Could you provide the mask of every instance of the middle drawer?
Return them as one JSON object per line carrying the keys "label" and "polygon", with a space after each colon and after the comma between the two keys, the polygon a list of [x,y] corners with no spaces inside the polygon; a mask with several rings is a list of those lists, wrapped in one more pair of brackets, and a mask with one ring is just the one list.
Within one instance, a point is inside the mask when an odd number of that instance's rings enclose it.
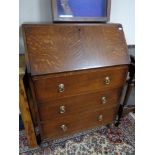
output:
{"label": "middle drawer", "polygon": [[121,88],[117,89],[115,89],[107,91],[91,93],[92,94],[86,94],[69,97],[64,98],[51,101],[46,103],[38,104],[38,108],[40,117],[40,121],[43,121],[55,119],[55,117],[62,117],[70,115],[74,115],[75,113],[79,113],[87,111],[91,111],[97,109],[104,108],[108,108],[116,104],[117,104],[121,94]]}

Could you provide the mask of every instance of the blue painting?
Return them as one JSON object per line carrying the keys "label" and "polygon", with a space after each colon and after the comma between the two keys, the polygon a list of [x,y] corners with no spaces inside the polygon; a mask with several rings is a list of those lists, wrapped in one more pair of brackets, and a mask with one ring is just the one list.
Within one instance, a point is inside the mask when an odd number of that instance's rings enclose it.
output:
{"label": "blue painting", "polygon": [[106,17],[107,15],[107,0],[57,0],[57,4],[58,16],[61,17]]}

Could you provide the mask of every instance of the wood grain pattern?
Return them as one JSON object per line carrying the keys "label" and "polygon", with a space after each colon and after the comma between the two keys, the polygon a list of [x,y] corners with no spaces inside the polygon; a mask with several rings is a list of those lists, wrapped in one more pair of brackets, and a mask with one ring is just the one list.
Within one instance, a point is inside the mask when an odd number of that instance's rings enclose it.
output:
{"label": "wood grain pattern", "polygon": [[[116,105],[115,107],[104,110],[103,109],[95,111],[89,112],[85,112],[81,114],[80,113],[76,113],[71,117],[64,117],[60,119],[56,117],[54,122],[52,121],[46,122],[41,124],[42,132],[42,136],[41,134],[42,139],[50,138],[54,139],[60,137],[64,137],[64,136],[79,132],[84,130],[107,124],[108,123],[113,121],[115,117],[117,109]],[[66,132],[62,131],[63,130],[59,127],[64,124],[64,125],[68,126],[66,127],[68,128]],[[98,117],[99,115],[103,115],[103,119],[102,121],[98,121]]]}
{"label": "wood grain pattern", "polygon": [[37,118],[36,113],[37,115],[35,105],[32,95],[31,90],[29,87],[27,90],[27,94],[29,106],[31,114],[31,115],[33,122],[33,123],[36,128],[38,124],[37,123]]}
{"label": "wood grain pattern", "polygon": [[24,54],[20,54],[19,57],[19,75],[22,75],[22,77],[25,73],[25,69],[26,67],[25,62],[25,58]]}
{"label": "wood grain pattern", "polygon": [[94,68],[120,65],[125,64],[129,64],[129,57],[127,53],[128,49],[126,44],[122,27],[120,24],[68,24],[34,25],[28,24],[30,25],[23,25],[23,31],[25,38],[25,45],[27,52],[28,58],[26,59],[29,66],[29,72],[33,75],[38,75],[45,74],[62,72]]}
{"label": "wood grain pattern", "polygon": [[[109,91],[105,91],[87,94],[74,96],[72,97],[54,100],[53,101],[41,104],[38,106],[40,118],[41,121],[49,121],[47,120],[55,121],[55,119],[56,117],[60,119],[64,117],[68,116],[72,117],[73,115],[81,113],[87,111],[87,112],[90,111],[100,109],[106,109],[118,104],[121,93],[122,88],[118,88],[120,89],[114,89]],[[60,106],[65,106],[65,111],[64,113],[60,113]],[[106,97],[107,102],[103,104],[102,101],[102,97]]]}
{"label": "wood grain pattern", "polygon": [[[35,90],[36,98],[39,103],[43,103],[43,102],[52,100],[53,99],[66,97],[73,96],[84,93],[106,90],[123,86],[127,73],[128,67],[126,66],[122,66],[113,68],[108,68],[93,70],[88,70],[84,72],[83,71],[79,72],[66,73],[62,74],[58,74],[49,76],[33,78]],[[59,93],[58,89],[58,85],[63,83],[65,88],[64,92]],[[109,76],[111,81],[109,85],[106,85],[104,82],[105,77],[106,77]]]}
{"label": "wood grain pattern", "polygon": [[33,148],[36,147],[37,147],[38,144],[37,144],[35,132],[31,116],[28,104],[26,93],[24,87],[23,80],[20,76],[19,84],[20,92],[19,100],[20,99],[19,103],[20,109],[21,114],[24,125],[25,130],[29,146]]}
{"label": "wood grain pattern", "polygon": [[[126,43],[122,27],[120,24],[47,24],[38,25],[32,24],[23,25],[23,30],[26,52],[26,60],[28,72],[28,78],[34,102],[33,112],[37,120],[37,122],[40,128],[42,139],[49,138],[56,138],[75,133],[84,130],[109,123],[111,123],[114,119],[118,110],[118,105],[122,89],[125,83],[128,71],[128,66],[130,62]],[[107,98],[108,102],[104,105],[101,104],[101,98],[104,94]],[[66,112],[63,114],[59,114],[59,109],[62,105],[66,107]],[[67,126],[68,130],[64,133],[60,127],[63,124]],[[59,91],[59,84],[64,84],[64,92]],[[97,117],[102,114],[104,119],[100,122],[97,119]],[[105,84],[105,78],[110,77],[110,84]]]}

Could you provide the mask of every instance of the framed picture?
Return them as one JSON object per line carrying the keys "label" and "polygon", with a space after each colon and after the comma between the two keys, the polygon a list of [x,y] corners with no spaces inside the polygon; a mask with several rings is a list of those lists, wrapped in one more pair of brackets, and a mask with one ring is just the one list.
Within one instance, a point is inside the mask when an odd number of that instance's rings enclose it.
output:
{"label": "framed picture", "polygon": [[111,0],[52,0],[52,7],[53,21],[56,22],[105,22],[109,21],[110,16]]}

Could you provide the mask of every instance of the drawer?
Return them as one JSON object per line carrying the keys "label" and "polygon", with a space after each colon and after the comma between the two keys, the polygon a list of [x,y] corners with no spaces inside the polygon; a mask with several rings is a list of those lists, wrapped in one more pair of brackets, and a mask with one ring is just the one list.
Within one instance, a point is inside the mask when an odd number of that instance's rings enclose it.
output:
{"label": "drawer", "polygon": [[82,71],[64,73],[52,75],[47,75],[38,77],[34,77],[33,79],[35,91],[36,99],[39,103],[45,102],[54,99],[72,96],[80,94],[106,90],[119,87],[123,85],[126,79],[127,72],[128,68],[127,66],[120,66],[118,67],[104,68],[92,70]]}
{"label": "drawer", "polygon": [[79,132],[85,130],[97,127],[98,126],[105,125],[111,123],[114,119],[116,115],[116,112],[118,107],[116,106],[113,107],[105,110],[99,110],[91,112],[78,113],[68,117],[64,117],[60,119],[59,118],[55,118],[55,121],[42,122],[41,125],[41,135],[42,139],[50,138],[54,138],[53,139],[61,137]]}
{"label": "drawer", "polygon": [[120,96],[121,94],[121,90],[123,89],[119,88],[121,89],[117,89],[106,91],[93,93],[89,94],[79,95],[71,97],[54,100],[53,101],[41,104],[38,105],[38,109],[40,117],[40,121],[53,120],[56,118],[54,117],[59,117],[60,119],[65,116],[71,116],[75,114],[75,113],[79,113],[87,111],[91,111],[95,109],[105,109],[112,106],[117,104]]}

